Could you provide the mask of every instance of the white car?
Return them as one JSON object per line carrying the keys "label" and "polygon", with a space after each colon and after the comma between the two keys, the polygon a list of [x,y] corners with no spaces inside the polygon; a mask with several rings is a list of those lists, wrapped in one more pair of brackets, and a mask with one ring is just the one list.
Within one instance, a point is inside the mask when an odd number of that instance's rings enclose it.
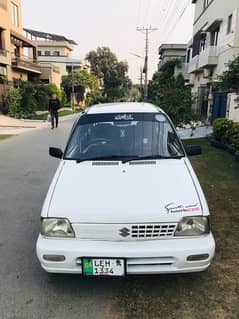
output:
{"label": "white car", "polygon": [[187,156],[201,154],[201,147],[193,146],[184,149],[168,116],[156,106],[146,103],[113,103],[93,106],[81,114],[74,125],[64,153],[59,149],[50,147],[50,155],[62,159],[50,187],[43,206],[41,216],[41,228],[36,248],[38,258],[43,269],[53,273],[74,273],[89,276],[123,276],[129,274],[150,274],[196,272],[207,270],[214,256],[215,244],[210,228],[209,209],[202,190]]}

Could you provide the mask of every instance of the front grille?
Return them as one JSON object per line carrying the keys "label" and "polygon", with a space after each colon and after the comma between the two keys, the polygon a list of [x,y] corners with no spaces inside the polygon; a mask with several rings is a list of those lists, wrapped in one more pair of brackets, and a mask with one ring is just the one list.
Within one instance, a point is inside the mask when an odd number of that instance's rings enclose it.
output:
{"label": "front grille", "polygon": [[92,240],[117,241],[138,241],[172,239],[174,235],[175,231],[177,227],[177,223],[165,223],[159,223],[122,224],[73,224],[74,231],[77,238]]}
{"label": "front grille", "polygon": [[148,224],[132,225],[131,228],[131,237],[135,239],[157,238],[173,237],[171,236],[173,236],[176,229],[177,225],[176,223],[172,223],[168,224],[169,223],[165,224]]}

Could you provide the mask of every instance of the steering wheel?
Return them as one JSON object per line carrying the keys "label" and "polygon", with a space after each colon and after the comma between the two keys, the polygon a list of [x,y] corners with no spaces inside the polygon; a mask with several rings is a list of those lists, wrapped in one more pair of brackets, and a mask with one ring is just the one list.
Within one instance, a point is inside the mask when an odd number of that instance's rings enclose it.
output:
{"label": "steering wheel", "polygon": [[83,151],[83,153],[87,153],[90,149],[90,148],[98,146],[100,143],[101,145],[108,144],[112,144],[112,141],[108,139],[104,138],[97,138],[93,140],[90,142],[91,143],[87,145]]}

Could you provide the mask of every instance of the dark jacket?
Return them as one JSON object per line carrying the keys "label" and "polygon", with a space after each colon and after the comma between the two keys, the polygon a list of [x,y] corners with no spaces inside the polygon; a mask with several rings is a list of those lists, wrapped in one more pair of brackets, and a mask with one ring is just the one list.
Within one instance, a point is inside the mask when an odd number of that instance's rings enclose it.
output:
{"label": "dark jacket", "polygon": [[60,107],[60,101],[57,99],[50,99],[49,102],[49,112],[52,113],[56,113]]}

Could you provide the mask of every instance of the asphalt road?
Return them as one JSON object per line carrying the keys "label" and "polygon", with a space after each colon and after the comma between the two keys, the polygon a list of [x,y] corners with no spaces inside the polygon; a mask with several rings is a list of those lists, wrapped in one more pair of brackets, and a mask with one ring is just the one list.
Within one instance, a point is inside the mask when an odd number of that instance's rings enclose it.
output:
{"label": "asphalt road", "polygon": [[122,279],[97,279],[93,278],[87,279],[77,275],[62,275],[48,276],[40,267],[35,254],[35,245],[39,229],[40,212],[43,201],[51,180],[58,164],[58,160],[48,157],[48,146],[64,146],[73,121],[69,120],[61,124],[58,130],[43,129],[21,135],[0,143],[0,319],[51,319],[118,318],[124,319],[129,318],[176,318],[184,306],[180,305],[186,295],[191,293],[190,284],[192,279],[200,284],[201,276],[196,274],[192,277],[187,275],[175,276],[134,277]]}

